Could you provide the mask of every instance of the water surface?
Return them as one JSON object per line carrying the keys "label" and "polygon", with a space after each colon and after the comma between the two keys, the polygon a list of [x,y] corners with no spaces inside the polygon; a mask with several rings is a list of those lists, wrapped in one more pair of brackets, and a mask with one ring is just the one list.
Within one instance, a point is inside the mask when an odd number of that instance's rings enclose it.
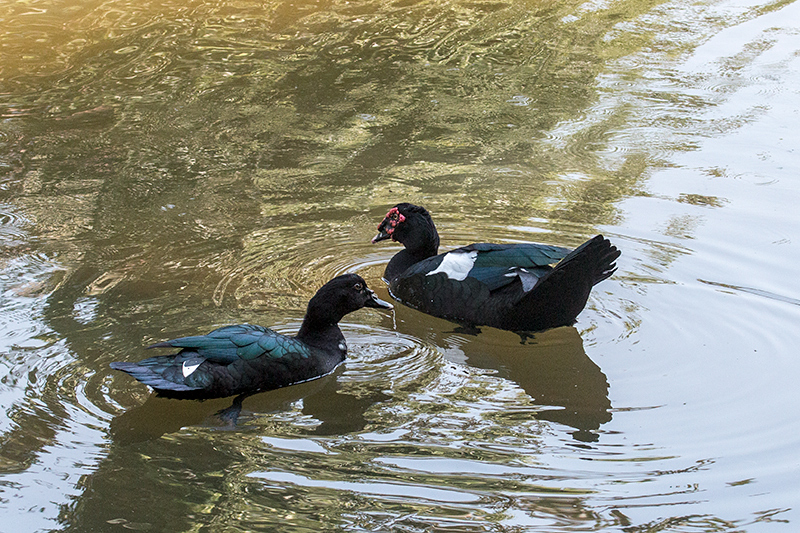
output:
{"label": "water surface", "polygon": [[[449,1],[345,2],[42,2],[0,2],[0,407],[0,522],[21,531],[642,531],[794,531],[800,522],[800,415],[795,342],[800,332],[800,295],[796,281],[798,220],[800,7],[792,1],[453,2]],[[213,415],[231,399],[191,402],[161,399],[107,363],[144,358],[148,343],[248,321],[295,333],[312,293],[337,273],[358,272],[386,299],[381,270],[398,246],[368,242],[386,210],[399,201],[419,202],[433,212],[445,249],[472,242],[534,241],[573,247],[601,231],[624,251],[616,275],[598,286],[576,325],[526,337],[485,327],[478,336],[399,305],[393,313],[364,309],[345,318],[349,360],[329,377],[248,398],[238,427],[229,428]]]}

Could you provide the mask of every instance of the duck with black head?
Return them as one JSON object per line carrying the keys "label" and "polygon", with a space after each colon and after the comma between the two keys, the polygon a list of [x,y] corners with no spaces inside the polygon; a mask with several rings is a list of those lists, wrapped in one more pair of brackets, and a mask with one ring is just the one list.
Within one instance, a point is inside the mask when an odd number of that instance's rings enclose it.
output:
{"label": "duck with black head", "polygon": [[379,299],[359,275],[347,274],[335,278],[324,285],[309,302],[302,325],[296,336],[283,335],[265,327],[247,324],[226,326],[215,330],[206,335],[180,338],[154,344],[148,348],[180,348],[179,352],[169,355],[151,357],[135,363],[119,362],[110,363],[111,368],[125,372],[154,389],[159,396],[184,399],[206,399],[238,395],[233,407],[240,407],[244,397],[255,393],[284,387],[317,378],[332,372],[346,357],[347,347],[338,323],[347,314],[365,307],[391,309],[392,305]]}
{"label": "duck with black head", "polygon": [[514,331],[537,331],[573,324],[585,306],[593,286],[611,276],[616,269],[615,261],[622,253],[602,235],[598,235],[573,250],[556,246],[532,243],[510,244],[476,243],[438,255],[439,235],[429,212],[423,207],[407,203],[400,203],[391,208],[378,227],[378,235],[372,239],[373,243],[390,239],[403,244],[404,248],[391,258],[385,270],[384,277],[394,298],[425,313],[472,327],[484,325]]}

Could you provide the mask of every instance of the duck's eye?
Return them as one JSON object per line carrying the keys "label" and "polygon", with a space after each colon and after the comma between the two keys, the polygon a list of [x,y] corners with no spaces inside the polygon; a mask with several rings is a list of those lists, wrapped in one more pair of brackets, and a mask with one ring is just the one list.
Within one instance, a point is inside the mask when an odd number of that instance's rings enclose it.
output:
{"label": "duck's eye", "polygon": [[405,216],[395,207],[390,210],[387,214],[386,218],[393,222],[392,226],[396,226],[399,223],[405,221]]}
{"label": "duck's eye", "polygon": [[357,283],[354,285],[354,289],[357,291],[362,291],[364,287],[362,283]]}

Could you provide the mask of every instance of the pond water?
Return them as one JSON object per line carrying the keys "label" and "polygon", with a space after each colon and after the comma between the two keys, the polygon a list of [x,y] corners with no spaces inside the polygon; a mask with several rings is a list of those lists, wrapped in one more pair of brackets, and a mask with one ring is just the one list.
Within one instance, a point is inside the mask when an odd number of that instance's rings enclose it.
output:
{"label": "pond water", "polygon": [[[0,1],[0,528],[6,531],[397,531],[401,532],[732,531],[796,531],[800,524],[800,364],[795,343],[800,334],[799,237],[800,3],[781,0],[450,1],[446,0],[251,2],[247,1]],[[533,241],[572,247],[601,232],[623,251],[616,275],[597,286],[575,327],[554,329],[524,340],[514,333],[485,328],[477,336],[399,305],[391,313],[364,309],[344,319],[349,359],[329,377],[247,399],[238,426],[227,428],[213,415],[231,399],[197,402],[162,399],[108,363],[142,359],[149,343],[247,321],[295,333],[310,295],[335,274],[358,271],[382,298],[389,298],[380,274],[398,245],[369,242],[387,209],[402,200],[420,203],[433,212],[445,249],[472,242]]]}

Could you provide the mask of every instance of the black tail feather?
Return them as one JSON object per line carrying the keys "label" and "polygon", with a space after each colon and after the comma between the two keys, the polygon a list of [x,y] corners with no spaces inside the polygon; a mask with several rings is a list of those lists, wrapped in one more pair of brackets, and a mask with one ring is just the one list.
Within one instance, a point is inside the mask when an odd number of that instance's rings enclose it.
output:
{"label": "black tail feather", "polygon": [[141,382],[157,390],[184,392],[199,390],[197,387],[191,387],[184,384],[167,380],[147,366],[143,366],[136,363],[116,362],[112,362],[109,366],[113,369],[125,372]]}
{"label": "black tail feather", "polygon": [[593,286],[611,276],[616,270],[616,260],[622,253],[602,235],[597,235],[571,252],[555,266],[553,270],[539,280],[535,287],[521,299],[506,316],[505,320],[511,323],[513,327],[506,329],[527,330],[533,331],[573,324],[585,306]]}

